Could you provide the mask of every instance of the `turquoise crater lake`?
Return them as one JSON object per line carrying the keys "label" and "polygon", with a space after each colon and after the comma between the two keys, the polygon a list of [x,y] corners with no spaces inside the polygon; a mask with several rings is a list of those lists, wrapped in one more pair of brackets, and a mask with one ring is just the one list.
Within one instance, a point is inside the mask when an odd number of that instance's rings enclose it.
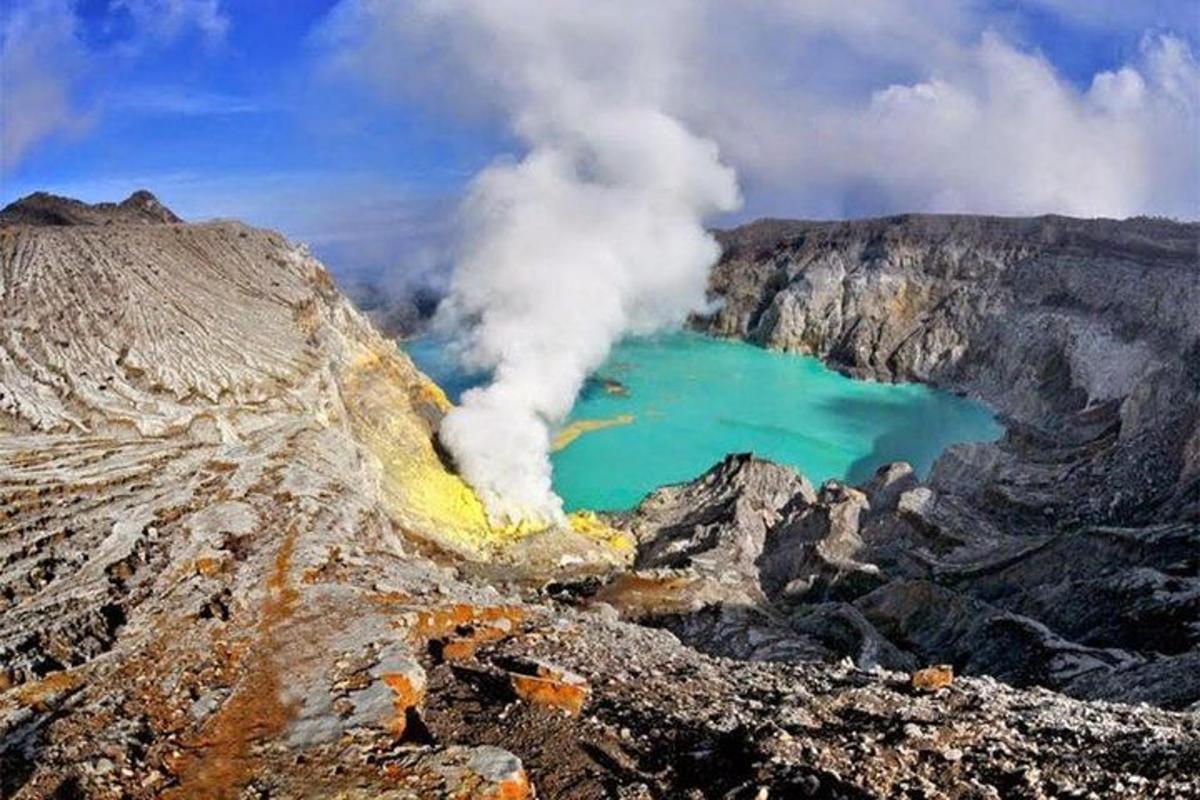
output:
{"label": "turquoise crater lake", "polygon": [[[854,483],[865,481],[880,464],[900,460],[910,462],[922,476],[950,443],[996,440],[1003,430],[990,411],[979,403],[917,384],[887,384],[849,379],[812,358],[769,351],[742,342],[719,340],[690,332],[624,340],[582,392],[567,422],[586,427],[596,420],[608,425],[581,432],[553,454],[554,484],[568,509],[622,510],[632,508],[649,492],[662,485],[693,479],[728,453],[751,451],[764,458],[793,466],[817,484],[832,477]],[[463,391],[486,381],[487,376],[463,374],[439,340],[428,336],[403,343],[414,362],[457,402]]]}

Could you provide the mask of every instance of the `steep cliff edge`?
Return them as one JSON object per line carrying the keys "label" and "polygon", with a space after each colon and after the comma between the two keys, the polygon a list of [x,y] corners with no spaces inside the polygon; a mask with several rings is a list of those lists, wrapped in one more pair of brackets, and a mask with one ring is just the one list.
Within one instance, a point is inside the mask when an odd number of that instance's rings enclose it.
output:
{"label": "steep cliff edge", "polygon": [[720,234],[725,253],[710,279],[712,291],[724,304],[717,313],[696,323],[714,334],[744,338],[766,346],[816,355],[858,377],[926,382],[983,399],[1000,412],[1011,431],[1002,444],[955,449],[935,467],[931,485],[966,497],[998,524],[1045,532],[1089,524],[1137,524],[1200,518],[1200,230],[1200,224],[1147,219],[1120,221],[1045,217],[1026,219],[916,215],[849,222],[762,221]]}
{"label": "steep cliff edge", "polygon": [[[916,691],[907,673],[840,663],[755,663],[702,654],[669,633],[621,621],[611,605],[585,596],[600,585],[621,608],[644,585],[617,567],[631,555],[623,535],[585,516],[574,531],[535,533],[490,530],[473,495],[441,461],[431,438],[445,398],[341,297],[318,262],[277,234],[227,222],[188,226],[141,193],[123,203],[89,206],[44,196],[0,213],[0,688],[0,796],[20,798],[524,798],[833,797],[1065,795],[1200,796],[1200,724],[1192,714],[1073,700],[1044,690],[1013,689],[988,679],[962,678],[935,692]],[[752,569],[757,529],[750,525],[741,568]],[[813,492],[794,476],[770,495]],[[739,525],[759,512],[743,500]]]}
{"label": "steep cliff edge", "polygon": [[855,488],[832,482],[818,490],[791,471],[747,457],[730,458],[694,482],[662,489],[646,500],[631,519],[640,543],[636,567],[658,588],[655,604],[627,609],[630,617],[665,625],[698,648],[740,658],[789,661],[850,656],[860,665],[902,669],[937,660],[1019,685],[1049,686],[1078,696],[1196,708],[1200,700],[1200,369],[1200,225],[1173,222],[910,216],[839,223],[764,221],[720,234],[725,251],[710,280],[720,310],[694,324],[711,332],[815,356],[860,378],[924,381],[984,399],[999,410],[1009,430],[1000,442],[951,447],[922,484],[906,464],[885,465],[869,484]]}

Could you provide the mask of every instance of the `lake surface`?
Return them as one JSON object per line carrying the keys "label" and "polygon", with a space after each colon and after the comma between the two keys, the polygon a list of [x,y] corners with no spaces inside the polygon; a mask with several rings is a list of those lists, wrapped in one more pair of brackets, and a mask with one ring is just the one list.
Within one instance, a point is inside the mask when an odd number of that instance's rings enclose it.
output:
{"label": "lake surface", "polygon": [[[730,452],[747,452],[797,468],[817,485],[832,477],[854,483],[865,481],[880,464],[900,460],[910,462],[923,477],[936,457],[951,443],[996,440],[1004,430],[987,408],[979,403],[917,384],[886,384],[848,379],[813,358],[773,352],[740,342],[720,340],[690,333],[625,340],[584,389],[558,442],[565,445],[553,454],[554,484],[568,509],[618,510],[631,508],[657,486],[692,479]],[[403,343],[413,360],[456,401],[464,390],[486,381],[487,376],[463,374],[438,340],[427,337]]]}

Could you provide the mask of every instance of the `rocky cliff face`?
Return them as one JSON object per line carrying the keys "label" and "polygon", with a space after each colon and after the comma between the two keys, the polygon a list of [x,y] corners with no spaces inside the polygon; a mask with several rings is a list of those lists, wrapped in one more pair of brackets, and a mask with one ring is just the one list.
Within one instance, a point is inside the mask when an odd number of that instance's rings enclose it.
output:
{"label": "rocky cliff face", "polygon": [[[431,435],[446,402],[440,392],[342,298],[319,263],[280,236],[233,223],[185,225],[145,194],[121,203],[93,207],[41,195],[0,212],[0,715],[0,795],[7,797],[233,798],[237,797],[568,798],[998,796],[1200,796],[1200,726],[1194,714],[1083,701],[979,678],[911,682],[907,670],[921,652],[870,633],[893,617],[918,640],[926,629],[896,602],[858,603],[886,585],[890,562],[855,555],[889,513],[911,515],[911,537],[926,536],[943,512],[898,472],[862,497],[846,487],[814,487],[783,468],[735,458],[693,486],[663,490],[631,524],[642,546],[595,517],[577,517],[571,530],[531,532],[488,528],[476,498],[439,457]],[[824,625],[801,637],[787,598],[836,597],[850,642],[862,627],[860,664],[826,660],[844,649]],[[1101,530],[1094,564],[1139,552],[1149,576],[1171,552],[1188,564],[1187,545],[1167,526],[1154,541]],[[990,573],[989,609],[1042,619],[1042,606],[1073,614],[1053,593],[999,598],[1008,580],[1000,563]],[[1050,540],[1040,562],[1048,573],[1069,559],[1074,584],[1100,594],[1106,586],[1063,540]],[[687,644],[712,615],[742,618],[738,640]],[[669,609],[681,636],[620,618],[662,617]],[[1143,621],[1165,619],[1169,603],[1140,607]],[[887,552],[902,561],[912,549],[899,537]],[[1105,620],[1119,638],[1123,621]]]}
{"label": "rocky cliff face", "polygon": [[721,234],[725,252],[711,279],[712,292],[725,303],[717,314],[696,323],[714,334],[741,337],[767,346],[816,355],[856,376],[885,380],[922,381],[983,399],[1000,412],[1010,431],[1002,444],[957,449],[937,465],[930,485],[971,500],[975,508],[1006,528],[1045,533],[1072,529],[1082,524],[1139,524],[1200,518],[1200,237],[1200,225],[1141,219],[1120,222],[1049,217],[1022,219],[917,215],[840,223],[765,221]]}
{"label": "rocky cliff face", "polygon": [[634,575],[656,591],[642,590],[650,602],[617,602],[629,618],[663,625],[700,650],[738,659],[780,661],[850,658],[860,667],[910,671],[926,663],[947,662],[966,673],[990,675],[1017,686],[1046,686],[1080,697],[1200,709],[1200,574],[1200,529],[1186,521],[1139,527],[1087,526],[1048,537],[990,528],[954,498],[946,498],[918,482],[907,464],[886,465],[867,485],[856,489],[832,481],[816,490],[793,471],[746,455],[729,457],[695,482],[658,490],[639,507],[631,522],[640,544]]}
{"label": "rocky cliff face", "polygon": [[783,660],[849,655],[860,665],[904,669],[937,660],[1018,685],[1043,685],[1081,697],[1150,702],[1174,708],[1200,708],[1200,360],[1200,226],[1158,221],[1025,220],[918,216],[844,223],[762,222],[722,234],[725,253],[711,280],[721,310],[695,323],[706,330],[820,357],[861,378],[924,381],[981,398],[997,407],[1009,430],[1001,442],[953,447],[938,460],[924,485],[902,464],[886,465],[869,484],[855,489],[832,482],[817,491],[792,472],[748,457],[731,458],[691,484],[663,489],[644,502],[632,519],[640,544],[637,564],[648,580],[666,570],[680,596],[629,613],[667,626],[696,647],[738,658]]}

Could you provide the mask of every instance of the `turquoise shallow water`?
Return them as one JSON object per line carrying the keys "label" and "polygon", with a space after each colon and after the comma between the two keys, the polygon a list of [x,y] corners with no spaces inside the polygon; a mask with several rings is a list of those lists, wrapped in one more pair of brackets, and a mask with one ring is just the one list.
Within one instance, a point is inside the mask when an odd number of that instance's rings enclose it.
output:
{"label": "turquoise shallow water", "polygon": [[[655,487],[694,478],[729,452],[748,452],[795,467],[817,484],[831,477],[861,483],[881,464],[904,459],[924,475],[938,454],[953,442],[996,440],[1003,430],[986,406],[917,384],[883,384],[846,378],[812,358],[773,352],[740,342],[718,340],[687,332],[623,341],[577,400],[570,421],[633,416],[633,423],[586,432],[553,456],[555,487],[570,511],[581,508],[612,510],[631,508]],[[437,340],[425,338],[404,343],[417,365],[440,384],[455,401],[463,391],[486,380],[486,375],[463,375]],[[625,393],[615,393],[613,380],[623,386]]]}

